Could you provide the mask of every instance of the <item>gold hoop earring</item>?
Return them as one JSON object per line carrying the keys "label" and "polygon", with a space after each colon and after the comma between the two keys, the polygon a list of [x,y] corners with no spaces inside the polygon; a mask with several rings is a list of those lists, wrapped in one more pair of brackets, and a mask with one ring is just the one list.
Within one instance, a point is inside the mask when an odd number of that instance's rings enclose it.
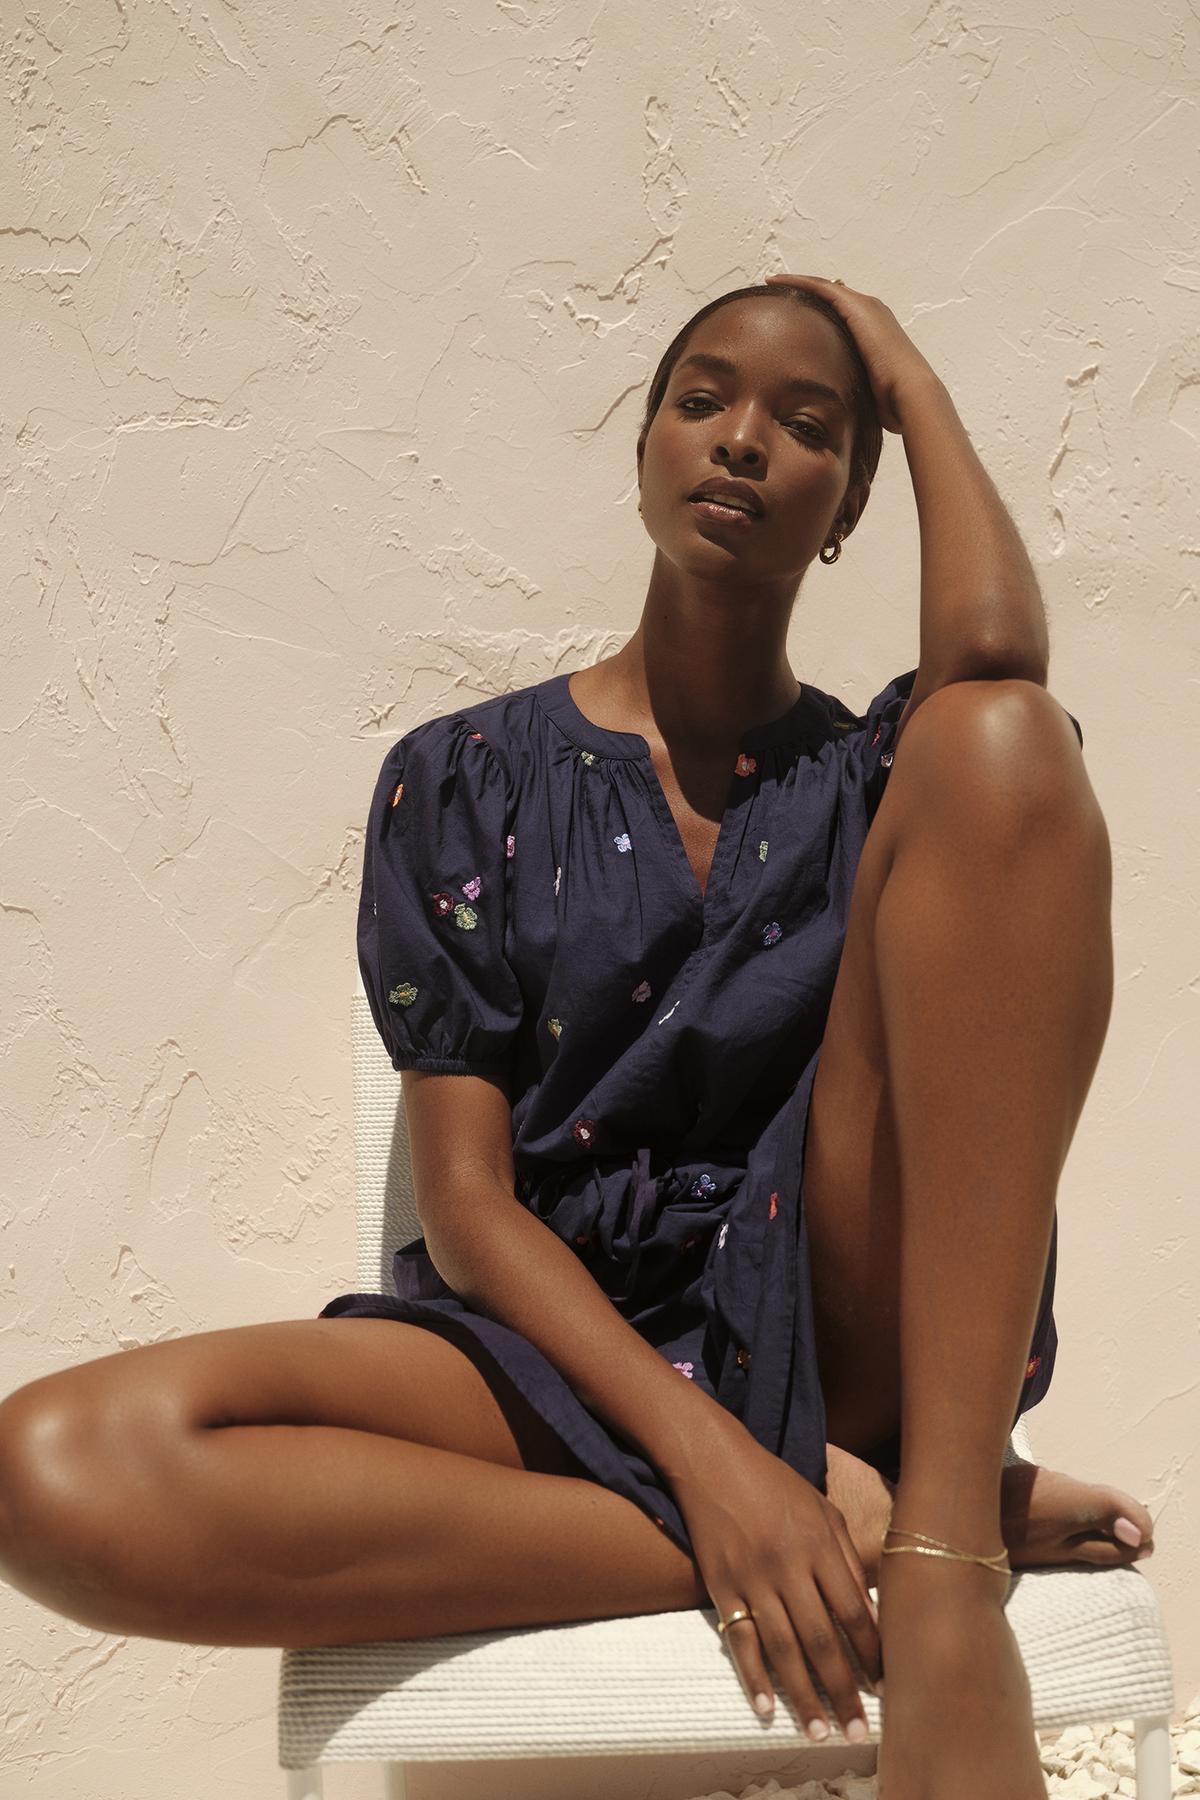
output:
{"label": "gold hoop earring", "polygon": [[841,535],[834,535],[832,555],[825,554],[830,545],[823,546],[819,553],[819,560],[828,566],[837,561],[840,555],[841,543]]}

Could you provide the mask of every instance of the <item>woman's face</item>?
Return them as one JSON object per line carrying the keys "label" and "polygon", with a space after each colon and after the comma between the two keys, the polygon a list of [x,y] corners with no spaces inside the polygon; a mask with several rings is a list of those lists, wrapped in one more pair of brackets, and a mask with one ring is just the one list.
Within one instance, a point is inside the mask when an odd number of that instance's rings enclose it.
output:
{"label": "woman's face", "polygon": [[[642,517],[660,552],[684,572],[699,576],[795,584],[829,537],[836,518],[852,527],[866,499],[866,491],[848,492],[854,421],[849,398],[851,361],[836,329],[816,312],[789,299],[763,296],[728,303],[705,320],[693,333],[675,367],[639,458]],[[721,520],[706,516],[690,498],[699,485],[718,475],[747,483],[761,504],[759,516]],[[727,372],[691,361],[698,356],[717,356],[734,366]],[[804,382],[820,383],[833,393],[813,392]]]}

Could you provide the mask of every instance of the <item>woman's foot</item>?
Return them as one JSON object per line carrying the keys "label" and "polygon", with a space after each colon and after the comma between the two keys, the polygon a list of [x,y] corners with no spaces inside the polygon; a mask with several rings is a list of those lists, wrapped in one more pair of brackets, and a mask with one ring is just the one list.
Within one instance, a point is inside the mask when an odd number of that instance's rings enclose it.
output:
{"label": "woman's foot", "polygon": [[[1153,1520],[1147,1508],[1124,1492],[1105,1484],[1092,1484],[1032,1463],[1020,1462],[1003,1468],[1001,1482],[1002,1533],[1013,1569],[1076,1562],[1108,1567],[1128,1565],[1153,1552]],[[1143,1534],[1140,1545],[1130,1545],[1115,1534],[1116,1522],[1124,1516]]]}
{"label": "woman's foot", "polygon": [[1017,1643],[1003,1611],[1008,1583],[998,1574],[979,1565],[929,1556],[884,1556],[879,1581],[880,1634],[886,1674],[878,1771],[879,1800],[1045,1800],[1046,1790],[1033,1718],[1029,1683]]}
{"label": "woman's foot", "polygon": [[894,1487],[873,1466],[835,1445],[828,1444],[826,1493],[829,1500],[844,1516],[849,1534],[862,1563],[868,1586],[875,1587],[878,1582],[880,1556],[893,1505]]}
{"label": "woman's foot", "polygon": [[[1153,1521],[1147,1509],[1124,1492],[1108,1485],[1088,1483],[1032,1463],[1020,1462],[1004,1468],[1001,1480],[1001,1528],[1012,1569],[1081,1562],[1100,1566],[1127,1566],[1153,1551]],[[871,1587],[878,1586],[881,1552],[896,1490],[875,1468],[832,1444],[828,1448],[827,1496],[843,1514]],[[1125,1545],[1114,1533],[1115,1521],[1124,1515],[1144,1534],[1140,1546]]]}

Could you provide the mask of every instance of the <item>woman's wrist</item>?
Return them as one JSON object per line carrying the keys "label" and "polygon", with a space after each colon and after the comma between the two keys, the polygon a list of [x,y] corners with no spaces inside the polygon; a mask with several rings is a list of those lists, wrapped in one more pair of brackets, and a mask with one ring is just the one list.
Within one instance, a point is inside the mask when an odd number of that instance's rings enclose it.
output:
{"label": "woman's wrist", "polygon": [[922,421],[931,413],[939,409],[948,409],[957,418],[957,411],[948,388],[930,365],[926,364],[910,371],[893,391],[893,403],[900,422],[901,436],[908,429]]}
{"label": "woman's wrist", "polygon": [[683,1490],[696,1480],[709,1481],[714,1461],[731,1450],[756,1441],[736,1416],[701,1389],[689,1388],[682,1406],[674,1413],[670,1435],[656,1445],[655,1461],[660,1473],[673,1489]]}

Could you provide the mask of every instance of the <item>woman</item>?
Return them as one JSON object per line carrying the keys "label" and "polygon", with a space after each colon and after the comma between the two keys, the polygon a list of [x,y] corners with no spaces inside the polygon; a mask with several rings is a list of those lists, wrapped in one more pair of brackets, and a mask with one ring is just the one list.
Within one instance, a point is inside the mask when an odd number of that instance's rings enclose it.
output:
{"label": "woman", "polygon": [[[779,276],[703,307],[664,353],[637,445],[641,513],[657,550],[639,629],[615,657],[417,725],[386,755],[370,809],[359,920],[360,964],[379,1030],[403,1079],[423,1237],[395,1253],[396,1295],[345,1294],[313,1320],[243,1327],[147,1347],[34,1381],[4,1402],[7,1578],[39,1601],[100,1629],[216,1644],[328,1644],[714,1605],[749,1699],[774,1695],[767,1660],[815,1739],[827,1734],[814,1671],[848,1737],[866,1729],[850,1649],[868,1682],[887,1669],[886,1788],[1011,1800],[1043,1792],[1024,1670],[1003,1610],[1009,1568],[1049,1562],[1127,1563],[1152,1548],[1152,1519],[1129,1495],[1002,1459],[1014,1420],[1045,1394],[1054,1362],[1055,1187],[1104,1042],[1112,995],[1109,840],[1068,715],[1046,692],[1046,627],[1030,563],[935,373],[881,301],[816,277]],[[832,564],[863,514],[884,428],[904,437],[921,530],[921,662],[856,712],[790,672],[786,632],[813,556]]]}

